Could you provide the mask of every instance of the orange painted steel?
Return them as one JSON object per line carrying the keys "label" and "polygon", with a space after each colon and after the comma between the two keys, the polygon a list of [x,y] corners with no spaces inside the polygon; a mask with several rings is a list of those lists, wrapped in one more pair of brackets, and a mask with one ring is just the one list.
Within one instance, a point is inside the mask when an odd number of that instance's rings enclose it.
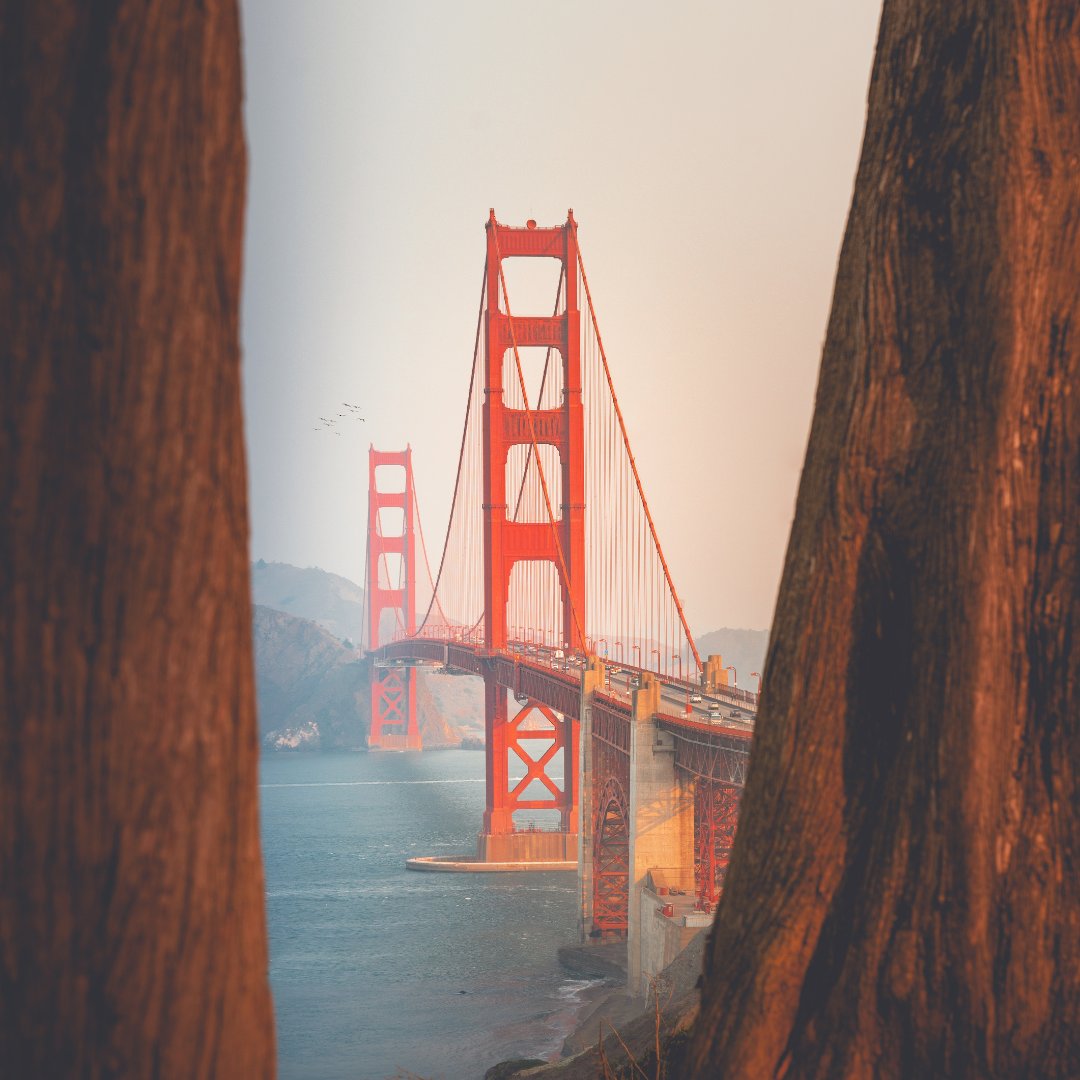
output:
{"label": "orange painted steel", "polygon": [[[505,703],[507,691],[529,702],[513,719],[504,718],[503,762],[511,752],[525,765],[528,777],[511,791],[506,770],[497,775],[509,793],[501,824],[517,810],[540,809],[573,813],[545,771],[555,752],[553,735],[560,711],[577,737],[581,687],[577,677],[552,670],[541,662],[510,653],[489,653],[482,645],[414,638],[399,640],[378,651],[384,661],[415,659],[445,663],[448,668],[481,676],[501,689]],[[752,731],[732,725],[661,713],[655,721],[674,737],[676,769],[695,791],[695,878],[699,904],[709,909],[721,893],[737,824],[740,797],[747,773]],[[592,698],[592,773],[580,797],[586,799],[593,820],[593,914],[590,937],[606,939],[625,937],[627,929],[628,877],[628,809],[631,708],[626,700],[598,690]],[[527,799],[525,788],[536,781],[548,794]],[[527,715],[535,712],[544,718],[538,726],[524,727]],[[540,754],[530,754],[526,747],[543,742]]]}
{"label": "orange painted steel", "polygon": [[[369,447],[368,576],[365,603],[368,615],[368,649],[373,650],[380,646],[384,612],[391,611],[403,632],[410,635],[416,632],[414,515],[415,503],[411,448],[398,452],[379,451]],[[373,662],[371,688],[371,719],[368,746],[374,749],[421,749],[422,744],[417,720],[416,673],[412,667],[378,667]],[[377,469],[381,466],[401,466],[404,470],[404,491],[379,491]],[[384,535],[380,512],[385,509],[401,509],[403,530],[398,534]],[[396,585],[390,581],[387,555],[400,556],[401,574]]]}
{"label": "orange painted steel", "polygon": [[589,793],[593,825],[592,876],[592,925],[589,929],[590,938],[607,940],[627,937],[628,922],[629,876],[629,848],[630,732],[631,716],[629,707],[624,703],[597,693],[592,700],[592,756],[593,766]]}
{"label": "orange painted steel", "polygon": [[[498,223],[493,210],[486,224],[486,256],[468,394],[451,509],[430,603],[418,630],[402,608],[395,643],[379,651],[382,658],[426,660],[485,678],[487,791],[480,858],[513,858],[522,810],[556,812],[569,852],[580,788],[576,743],[582,654],[597,653],[632,671],[652,670],[669,686],[690,692],[702,665],[659,538],[617,396],[580,251],[573,212],[558,228],[512,227]],[[593,929],[606,936],[626,931],[625,864],[628,710],[613,697],[598,692],[594,714],[594,770],[583,798],[594,826],[594,859],[603,864],[594,900],[601,915]],[[560,271],[554,306],[542,314],[512,310],[504,262],[521,258],[556,259]],[[716,750],[722,739],[746,734],[685,717],[660,716],[657,721],[680,739],[682,767],[722,761]],[[701,850],[717,850],[717,799],[699,805]],[[539,390],[531,401],[520,355],[530,349],[545,353]],[[411,503],[429,583],[432,578],[414,492]],[[385,699],[394,698],[393,674],[387,674]],[[526,708],[511,715],[509,693]],[[526,769],[521,781],[510,780],[515,764]],[[384,554],[374,553],[375,579]],[[552,775],[561,755],[563,777]],[[694,782],[715,784],[713,775]]]}
{"label": "orange painted steel", "polygon": [[704,736],[683,722],[664,717],[661,722],[675,737],[675,768],[694,788],[695,860],[695,879],[699,905],[709,911],[721,895],[737,828],[740,799],[745,783],[751,743],[751,734],[724,726]]}
{"label": "orange painted steel", "polygon": [[[487,226],[487,304],[485,324],[485,399],[483,412],[485,594],[484,607],[485,640],[492,651],[507,648],[506,609],[511,568],[518,561],[547,561],[559,566],[563,601],[562,639],[584,649],[585,594],[585,508],[584,433],[581,397],[580,320],[576,273],[566,272],[565,309],[562,315],[516,317],[500,309],[499,295],[506,292],[502,261],[511,257],[553,257],[562,260],[564,270],[572,270],[577,264],[577,228],[571,211],[564,226],[553,228],[512,228],[498,223],[492,209]],[[506,465],[508,452],[513,445],[527,445],[535,456],[548,514],[548,522],[511,521],[506,512]],[[518,353],[518,343],[558,348],[563,362],[563,405],[538,415],[528,407]],[[546,480],[538,453],[538,440],[557,448],[562,471],[562,515],[556,522]],[[511,409],[503,404],[503,362],[507,351],[512,349],[525,409]]]}
{"label": "orange painted steel", "polygon": [[[568,569],[566,553],[559,527],[561,523],[572,528],[572,519],[568,513],[575,505],[564,503],[562,519],[558,522],[554,515],[548,483],[539,452],[537,433],[538,427],[542,438],[561,451],[561,458],[565,463],[567,450],[563,440],[557,439],[560,432],[561,409],[544,410],[539,416],[530,406],[518,346],[515,320],[511,312],[496,228],[493,232],[500,281],[506,307],[507,325],[519,388],[524,407],[520,410],[506,410],[508,440],[524,443],[527,434],[529,447],[528,461],[534,460],[542,492],[553,549],[562,587],[565,617],[567,603],[573,624],[572,633],[568,622],[564,621],[563,641],[568,648],[573,641],[574,647],[584,653],[588,647],[583,627],[584,582],[582,573],[578,574],[577,589]],[[580,501],[576,506],[581,510],[580,548],[584,553],[584,475],[583,454],[581,458]],[[518,499],[518,507],[527,475],[527,465]],[[583,430],[583,416],[579,409],[578,424]],[[573,431],[572,423],[565,426],[567,431]],[[566,356],[572,351],[567,341]],[[583,568],[584,557],[577,560]],[[517,419],[524,416],[524,425]],[[571,543],[575,535],[570,531]]]}
{"label": "orange painted steel", "polygon": [[625,939],[627,935],[630,868],[630,829],[627,794],[618,778],[610,777],[597,790],[594,813],[595,827],[592,857],[593,894],[592,903],[592,925],[589,935],[592,939],[611,940]]}
{"label": "orange painted steel", "polygon": [[[508,650],[507,613],[511,575],[515,563],[551,562],[559,568],[563,618],[562,641],[584,644],[585,566],[583,413],[581,399],[580,318],[577,297],[577,234],[572,212],[563,226],[552,228],[514,228],[499,224],[492,209],[487,223],[486,304],[484,319],[485,394],[482,413],[484,641],[489,654]],[[530,755],[522,741],[536,739],[521,726],[534,707],[531,703],[510,719],[506,689],[491,670],[485,670],[486,798],[482,837],[492,837],[516,832],[515,812],[527,809],[558,810],[562,831],[575,833],[578,780],[575,718],[544,708],[546,747],[537,755]],[[559,259],[565,283],[565,305],[562,314],[512,316],[502,260],[515,257]],[[529,405],[518,352],[519,342],[558,349],[562,362],[563,403],[559,408],[534,412]],[[507,513],[507,460],[512,446],[526,445],[539,474],[548,516],[547,522],[520,522]],[[560,518],[556,521],[538,447],[538,440],[557,449],[560,458],[563,499]],[[524,409],[509,408],[504,401],[503,360],[512,349]],[[508,770],[510,753],[526,765],[526,779],[511,787]],[[561,788],[549,775],[547,769],[561,750],[562,764]],[[526,798],[526,788],[537,783],[548,793],[542,799]]]}

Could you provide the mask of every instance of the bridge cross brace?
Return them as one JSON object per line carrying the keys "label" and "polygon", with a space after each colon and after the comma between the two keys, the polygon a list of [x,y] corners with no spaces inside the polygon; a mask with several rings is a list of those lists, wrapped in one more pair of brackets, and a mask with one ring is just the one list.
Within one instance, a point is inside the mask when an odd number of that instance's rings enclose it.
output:
{"label": "bridge cross brace", "polygon": [[[560,726],[563,722],[549,707],[536,703],[524,707],[508,725],[507,738],[508,746],[526,767],[526,774],[510,792],[509,797],[512,807],[523,809],[561,809],[564,793],[547,774],[547,766],[562,747],[559,737]],[[525,800],[521,797],[534,781],[538,781],[548,789],[552,796],[551,800]],[[539,758],[533,758],[520,743],[527,741],[550,741],[549,745]],[[523,728],[522,723],[535,713],[541,715],[550,725],[545,728]]]}

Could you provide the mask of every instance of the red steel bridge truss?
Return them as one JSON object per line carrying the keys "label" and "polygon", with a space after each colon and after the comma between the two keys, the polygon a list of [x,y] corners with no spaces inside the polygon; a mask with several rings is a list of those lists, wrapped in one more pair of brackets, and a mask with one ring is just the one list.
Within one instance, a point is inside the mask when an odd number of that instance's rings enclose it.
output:
{"label": "red steel bridge truss", "polygon": [[[652,670],[666,687],[689,691],[700,684],[702,668],[644,491],[602,340],[572,212],[558,228],[508,227],[491,213],[486,228],[487,242],[473,357],[451,512],[436,574],[428,563],[412,480],[411,456],[405,451],[406,485],[393,504],[376,491],[375,470],[388,456],[372,450],[368,585],[372,597],[367,644],[383,667],[373,698],[373,746],[377,696],[380,730],[409,745],[416,718],[409,662],[430,661],[484,678],[487,794],[480,849],[481,858],[513,852],[513,837],[535,832],[538,812],[565,859],[576,831],[580,673],[570,659],[594,653],[627,670]],[[625,932],[628,864],[629,706],[624,696],[602,693],[593,700],[591,790],[583,794],[594,823],[594,928],[605,934]],[[722,883],[745,767],[745,750],[726,746],[709,725],[675,717],[678,769],[695,790],[700,895],[713,901]],[[554,296],[548,311],[523,313],[513,309],[505,266],[518,260],[547,260],[556,268]],[[416,620],[411,590],[415,566],[414,521],[420,540],[429,593],[426,611]],[[389,504],[404,511],[403,538],[389,543],[377,513]],[[377,577],[389,551],[401,552],[398,584]],[[395,676],[405,687],[406,712],[400,721]],[[726,692],[753,708],[757,697],[732,687]],[[397,613],[387,646],[385,608]]]}
{"label": "red steel bridge truss", "polygon": [[592,909],[592,934],[603,937],[625,936],[627,927],[630,847],[629,801],[630,783],[630,708],[625,702],[596,694],[592,704],[593,828],[592,875],[593,886]]}

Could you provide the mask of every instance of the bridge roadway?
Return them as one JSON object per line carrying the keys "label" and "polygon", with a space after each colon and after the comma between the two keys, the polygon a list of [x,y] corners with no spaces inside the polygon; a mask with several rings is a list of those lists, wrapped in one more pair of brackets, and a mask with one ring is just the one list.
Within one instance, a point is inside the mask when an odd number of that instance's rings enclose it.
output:
{"label": "bridge roadway", "polygon": [[[439,665],[458,672],[483,676],[486,670],[493,670],[497,681],[519,697],[527,697],[580,721],[581,674],[587,659],[582,655],[518,641],[509,642],[507,650],[490,653],[482,644],[445,638],[413,637],[400,639],[371,652],[377,662],[412,661]],[[689,681],[649,672],[661,683],[662,710],[656,719],[673,733],[690,732],[708,741],[720,736],[750,742],[759,695],[736,687],[721,686],[708,689]],[[631,696],[646,669],[604,658],[607,674],[606,697],[624,707],[629,716]]]}
{"label": "bridge roadway", "polygon": [[[698,927],[709,924],[734,839],[740,793],[745,783],[758,696],[731,686],[703,687],[622,663],[605,666],[603,685],[597,685],[599,672],[585,680],[586,657],[522,642],[511,642],[507,650],[490,653],[482,643],[414,636],[398,640],[371,653],[377,664],[418,663],[491,678],[514,694],[517,702],[542,704],[580,723],[579,811],[572,830],[577,836],[582,938],[626,938],[629,992],[644,997],[650,982],[677,955]],[[474,869],[490,860],[482,848],[478,860],[463,860]],[[721,660],[711,657],[705,670],[718,671]],[[580,716],[585,700],[592,701],[588,717]],[[636,701],[632,692],[643,683]]]}

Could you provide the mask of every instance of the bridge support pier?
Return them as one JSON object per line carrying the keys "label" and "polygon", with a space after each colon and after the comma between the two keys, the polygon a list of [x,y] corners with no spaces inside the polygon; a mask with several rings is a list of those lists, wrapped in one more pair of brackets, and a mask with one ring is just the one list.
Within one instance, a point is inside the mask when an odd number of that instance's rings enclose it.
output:
{"label": "bridge support pier", "polygon": [[693,787],[683,781],[675,767],[675,738],[660,728],[656,718],[661,706],[661,683],[650,673],[643,673],[640,688],[634,692],[630,737],[630,779],[629,808],[630,856],[628,911],[628,994],[646,998],[651,980],[672,960],[697,930],[696,922],[708,923],[683,914],[678,922],[663,911],[679,896],[681,909],[695,893],[694,868],[695,844]]}
{"label": "bridge support pier", "polygon": [[[389,611],[397,612],[397,624],[408,636],[416,632],[415,593],[414,495],[411,447],[401,451],[376,451],[373,446],[369,448],[369,488],[366,604],[368,612],[367,645],[369,651],[379,648],[386,628],[382,616]],[[418,750],[423,747],[417,717],[416,672],[411,666],[373,667],[371,674],[371,719],[367,746],[373,750]],[[402,468],[403,486],[401,491],[380,490],[379,467]],[[391,564],[394,560],[399,563],[400,575],[396,582],[392,580]],[[393,510],[401,512],[399,527],[393,520]],[[385,511],[392,511],[385,522],[382,517]]]}
{"label": "bridge support pier", "polygon": [[727,670],[724,666],[722,656],[718,654],[711,654],[702,667],[701,680],[703,687],[706,691],[716,691],[719,687],[728,685],[728,677]]}
{"label": "bridge support pier", "polygon": [[[506,688],[490,677],[485,679],[486,718],[487,800],[482,830],[478,838],[478,860],[487,863],[514,863],[563,864],[563,868],[572,869],[578,858],[577,822],[579,782],[576,769],[578,723],[570,716],[563,716],[536,702],[528,702],[510,719]],[[519,811],[559,811],[558,827],[523,828],[515,824],[514,812]],[[563,781],[561,790],[546,773],[548,765],[560,750],[562,754]],[[526,768],[526,775],[511,788],[508,772],[511,754]]]}
{"label": "bridge support pier", "polygon": [[[513,568],[519,564],[549,564],[558,570],[562,620],[555,639],[584,649],[586,617],[585,483],[577,228],[571,212],[561,228],[537,228],[534,220],[522,229],[500,225],[491,209],[487,229],[486,306],[484,312],[484,399],[482,411],[484,644],[491,655],[508,650],[508,612],[528,602],[519,589],[511,591]],[[577,720],[526,701],[527,709],[512,720],[507,715],[506,690],[486,674],[487,804],[477,857],[484,862],[563,862],[572,870],[577,860]],[[540,441],[556,448],[561,470],[561,515],[559,520],[519,520],[517,509],[507,507],[508,460],[511,449],[536,447],[536,411],[544,418]],[[502,272],[502,261],[514,258],[555,258],[563,262],[562,312],[512,316]],[[523,408],[514,393],[517,381],[512,376],[510,397],[504,397],[504,371],[507,355],[517,358],[520,345],[545,345],[561,359],[562,404],[556,409]],[[514,825],[515,811],[559,811],[559,828]],[[561,750],[563,775],[561,791],[544,768]],[[510,790],[508,778],[511,754],[526,768],[526,776]],[[551,743],[538,759],[527,748],[541,738]],[[531,459],[542,470],[541,456]]]}
{"label": "bridge support pier", "polygon": [[371,722],[368,740],[369,750],[418,750],[422,748],[417,715],[416,672],[410,665],[399,668],[373,669],[371,675]]}

